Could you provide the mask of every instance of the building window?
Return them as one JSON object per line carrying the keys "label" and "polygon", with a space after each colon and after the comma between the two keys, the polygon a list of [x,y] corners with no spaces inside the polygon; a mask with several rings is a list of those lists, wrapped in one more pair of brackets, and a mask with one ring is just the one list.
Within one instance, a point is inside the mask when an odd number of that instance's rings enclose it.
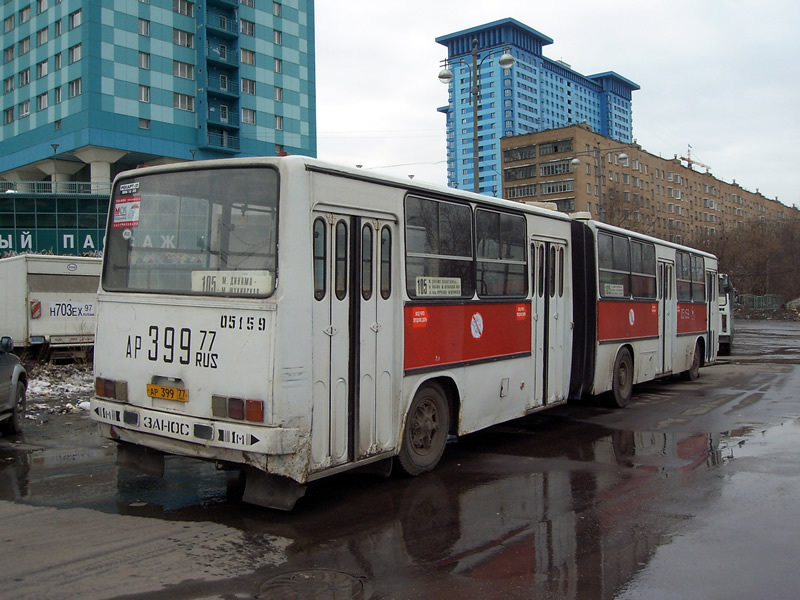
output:
{"label": "building window", "polygon": [[251,65],[255,65],[255,53],[254,51],[242,48],[241,51],[241,59],[242,63]]}
{"label": "building window", "polygon": [[146,69],[150,69],[150,54],[145,52],[139,52],[139,68]]}
{"label": "building window", "polygon": [[255,23],[249,20],[241,19],[240,22],[240,30],[242,34],[251,36],[255,36]]}
{"label": "building window", "polygon": [[570,192],[574,191],[574,180],[563,180],[559,181],[547,182],[540,184],[540,195],[548,194]]}
{"label": "building window", "polygon": [[69,98],[77,97],[77,96],[81,95],[82,91],[82,83],[80,78],[78,78],[69,82],[68,87],[69,85]]}
{"label": "building window", "polygon": [[191,33],[177,29],[173,29],[173,43],[177,45],[182,46],[189,48],[194,48],[194,35]]}
{"label": "building window", "polygon": [[30,83],[30,68],[24,70],[19,73],[19,80],[18,87],[24,87]]}
{"label": "building window", "polygon": [[273,15],[277,17],[281,17],[282,7],[280,2],[273,2]]}
{"label": "building window", "polygon": [[249,124],[256,124],[256,111],[252,109],[242,108],[242,122]]}
{"label": "building window", "polygon": [[194,111],[194,97],[187,95],[178,93],[174,93],[174,102],[173,104],[175,108],[192,112]]}
{"label": "building window", "polygon": [[13,122],[14,120],[14,107],[4,110],[4,124],[9,124]]}
{"label": "building window", "polygon": [[10,76],[4,80],[4,93],[9,93],[13,91],[14,89],[14,76]]}
{"label": "building window", "polygon": [[274,92],[274,100],[278,102],[283,102],[283,88],[279,87],[275,87]]}
{"label": "building window", "polygon": [[44,60],[37,64],[37,78],[42,78],[48,74],[48,61]]}
{"label": "building window", "polygon": [[143,85],[139,85],[139,101],[141,102],[150,103],[150,87]]}
{"label": "building window", "polygon": [[274,58],[274,72],[277,73],[282,73],[282,60],[278,58]]}
{"label": "building window", "polygon": [[279,115],[275,115],[274,122],[274,129],[277,130],[283,130],[283,117]]}
{"label": "building window", "polygon": [[194,66],[190,64],[175,60],[173,62],[173,75],[177,77],[192,80],[194,79]]}
{"label": "building window", "polygon": [[30,51],[30,39],[31,38],[27,37],[19,41],[19,55],[22,56]]}
{"label": "building window", "polygon": [[254,0],[241,0],[241,3],[243,6],[254,7]]}
{"label": "building window", "polygon": [[245,78],[241,78],[241,92],[245,94],[255,95],[256,91],[256,82],[253,80]]}
{"label": "building window", "polygon": [[276,45],[281,45],[282,43],[282,32],[278,30],[274,30],[273,33],[273,43]]}
{"label": "building window", "polygon": [[60,70],[62,67],[62,57],[61,53],[58,53],[54,55],[54,70]]}
{"label": "building window", "polygon": [[37,96],[37,110],[42,111],[48,107],[48,95],[46,92]]}
{"label": "building window", "polygon": [[561,160],[559,161],[555,161],[543,164],[540,167],[540,176],[549,176],[563,174],[567,174],[571,172],[571,160]]}
{"label": "building window", "polygon": [[11,15],[4,20],[4,32],[7,33],[14,29],[15,25],[15,16]]}
{"label": "building window", "polygon": [[139,128],[149,130],[150,128],[150,120],[145,118],[140,118],[139,121]]}
{"label": "building window", "polygon": [[28,6],[19,11],[19,20],[20,24],[25,23],[30,20],[31,16],[31,11],[30,6]]}
{"label": "building window", "polygon": [[69,15],[69,31],[81,25],[82,18],[82,14],[81,10],[79,10],[74,12]]}
{"label": "building window", "polygon": [[62,89],[59,85],[59,87],[54,88],[54,103],[57,104],[61,103],[62,99]]}
{"label": "building window", "polygon": [[18,105],[18,117],[23,118],[29,116],[30,112],[30,101],[26,100]]}
{"label": "building window", "polygon": [[138,31],[139,35],[146,36],[150,37],[150,21],[145,19],[139,19],[138,24]]}
{"label": "building window", "polygon": [[173,8],[174,12],[190,17],[194,17],[194,4],[186,0],[173,0]]}
{"label": "building window", "polygon": [[69,64],[73,64],[81,59],[81,43],[70,48],[69,49]]}
{"label": "building window", "polygon": [[48,0],[37,0],[37,14],[40,14],[48,9]]}
{"label": "building window", "polygon": [[45,44],[48,40],[48,28],[44,27],[46,28],[40,29],[37,33],[37,45],[40,46]]}
{"label": "building window", "polygon": [[4,54],[4,62],[7,63],[13,61],[15,56],[14,46],[13,45],[6,48],[5,47]]}
{"label": "building window", "polygon": [[62,21],[60,20],[56,20],[54,24],[54,34],[56,38],[62,34]]}

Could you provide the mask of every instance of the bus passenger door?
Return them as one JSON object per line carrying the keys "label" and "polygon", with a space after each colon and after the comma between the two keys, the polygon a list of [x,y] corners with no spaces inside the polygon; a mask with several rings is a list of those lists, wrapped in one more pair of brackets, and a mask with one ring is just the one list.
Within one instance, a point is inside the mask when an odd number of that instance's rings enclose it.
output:
{"label": "bus passenger door", "polygon": [[334,214],[315,214],[313,222],[314,250],[314,307],[312,312],[313,356],[312,458],[315,469],[344,464],[389,448],[393,426],[392,392],[393,332],[393,303],[396,293],[386,281],[386,260],[390,260],[391,244],[394,239],[394,224],[353,216]]}
{"label": "bus passenger door", "polygon": [[391,222],[359,218],[360,232],[358,271],[359,291],[360,341],[354,358],[359,361],[359,377],[357,422],[358,426],[358,445],[354,448],[355,460],[393,448],[392,437],[394,426],[393,386],[392,367],[394,352],[393,326],[394,316],[400,309],[394,305],[397,291],[393,289],[393,247],[396,236],[396,225]]}
{"label": "bus passenger door", "polygon": [[566,243],[534,239],[531,245],[531,261],[533,269],[532,310],[532,334],[534,358],[536,373],[535,379],[534,406],[546,405],[565,398],[568,391],[570,357],[565,358],[565,353],[572,350],[566,340],[570,333],[567,306],[568,286]]}
{"label": "bus passenger door", "polygon": [[659,336],[661,341],[659,348],[661,356],[659,373],[670,373],[672,369],[673,342],[677,332],[675,291],[674,286],[674,264],[664,261],[658,261],[658,286],[659,322]]}
{"label": "bus passenger door", "polygon": [[706,353],[705,360],[706,364],[714,362],[716,360],[718,344],[720,318],[719,313],[718,290],[718,277],[716,272],[712,271],[706,271],[706,302],[707,324],[707,334]]}

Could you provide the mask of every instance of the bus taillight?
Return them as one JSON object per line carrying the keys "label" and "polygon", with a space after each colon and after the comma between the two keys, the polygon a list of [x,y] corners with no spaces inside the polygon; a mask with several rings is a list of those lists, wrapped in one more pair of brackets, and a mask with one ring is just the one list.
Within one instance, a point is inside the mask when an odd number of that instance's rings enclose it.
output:
{"label": "bus taillight", "polygon": [[229,397],[214,395],[212,398],[212,415],[217,418],[227,418],[237,420],[245,420],[250,422],[263,423],[264,417],[264,403],[260,400]]}
{"label": "bus taillight", "polygon": [[127,385],[126,381],[103,378],[97,377],[95,380],[95,391],[97,396],[99,397],[126,402],[128,401]]}

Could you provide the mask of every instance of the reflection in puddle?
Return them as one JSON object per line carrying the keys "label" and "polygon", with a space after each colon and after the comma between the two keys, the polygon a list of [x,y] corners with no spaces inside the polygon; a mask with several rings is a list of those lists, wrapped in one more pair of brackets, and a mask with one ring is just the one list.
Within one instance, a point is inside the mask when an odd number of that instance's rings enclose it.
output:
{"label": "reflection in puddle", "polygon": [[[749,429],[701,434],[660,431],[621,431],[559,417],[539,416],[493,428],[451,444],[438,471],[415,478],[374,479],[354,474],[330,478],[315,485],[291,515],[240,504],[226,473],[216,471],[211,464],[171,456],[165,463],[169,474],[163,480],[116,465],[116,447],[57,450],[0,444],[0,499],[68,508],[79,506],[122,515],[191,523],[216,523],[230,529],[237,545],[226,545],[227,561],[247,563],[264,582],[283,573],[328,569],[349,581],[368,582],[380,597],[405,597],[410,582],[457,578],[472,597],[511,597],[610,598],[643,567],[692,511],[680,503],[666,512],[663,503],[698,495],[707,503],[720,488],[695,489],[693,474],[725,465],[752,433]],[[196,560],[199,551],[189,545],[172,549]]]}

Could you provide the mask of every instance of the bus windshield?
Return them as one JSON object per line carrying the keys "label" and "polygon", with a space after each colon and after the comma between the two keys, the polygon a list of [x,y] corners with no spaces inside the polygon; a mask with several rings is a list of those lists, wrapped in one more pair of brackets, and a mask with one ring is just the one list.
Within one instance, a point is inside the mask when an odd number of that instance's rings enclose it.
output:
{"label": "bus windshield", "polygon": [[270,167],[223,168],[136,175],[118,181],[113,192],[109,222],[107,228],[102,288],[112,291],[263,297],[273,293],[276,279],[277,243],[278,172]]}

